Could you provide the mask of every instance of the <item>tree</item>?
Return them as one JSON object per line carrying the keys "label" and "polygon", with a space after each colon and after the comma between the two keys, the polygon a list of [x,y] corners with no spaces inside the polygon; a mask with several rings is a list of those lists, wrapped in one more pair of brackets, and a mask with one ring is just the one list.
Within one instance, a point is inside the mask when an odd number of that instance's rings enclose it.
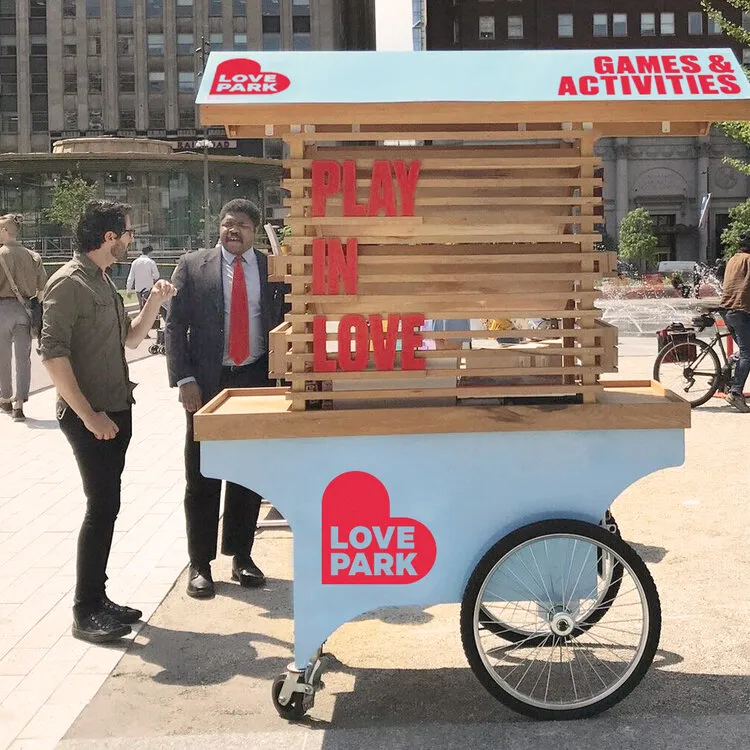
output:
{"label": "tree", "polygon": [[721,239],[724,249],[724,255],[727,259],[739,251],[739,235],[743,232],[750,230],[750,199],[747,200],[731,209],[729,213],[730,224],[722,232]]}
{"label": "tree", "polygon": [[[744,29],[742,25],[735,24],[727,19],[724,13],[714,7],[714,3],[710,0],[702,0],[701,5],[711,18],[720,25],[726,35],[746,47],[750,47],[750,31]],[[724,131],[726,135],[745,144],[750,145],[750,122],[745,121],[719,122],[719,127]],[[750,175],[750,163],[744,160],[725,157],[723,161],[735,168],[743,174]],[[738,10],[750,13],[750,0],[728,0],[729,4]]]}
{"label": "tree", "polygon": [[655,260],[658,241],[653,229],[653,223],[649,214],[645,208],[639,208],[629,212],[623,219],[620,225],[619,256],[623,259],[631,262],[636,261],[648,264]]}
{"label": "tree", "polygon": [[96,184],[90,184],[80,177],[74,177],[69,174],[52,190],[52,202],[50,208],[44,211],[44,215],[48,220],[59,224],[74,232],[84,207],[86,203],[96,197],[97,189]]}

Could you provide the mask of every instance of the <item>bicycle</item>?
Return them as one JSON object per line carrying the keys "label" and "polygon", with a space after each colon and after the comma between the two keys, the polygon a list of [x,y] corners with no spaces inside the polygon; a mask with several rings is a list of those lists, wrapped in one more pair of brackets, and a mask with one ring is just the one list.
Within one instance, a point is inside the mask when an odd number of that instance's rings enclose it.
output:
{"label": "bicycle", "polygon": [[[681,324],[673,323],[665,330],[668,340],[659,350],[654,364],[653,378],[689,402],[693,408],[706,403],[719,391],[728,392],[732,382],[737,355],[728,356],[722,340],[731,336],[728,329],[723,333],[718,329],[716,314],[722,314],[722,308],[710,308],[692,320],[693,327],[686,327]],[[716,327],[716,332],[708,344],[696,335],[711,327]]]}

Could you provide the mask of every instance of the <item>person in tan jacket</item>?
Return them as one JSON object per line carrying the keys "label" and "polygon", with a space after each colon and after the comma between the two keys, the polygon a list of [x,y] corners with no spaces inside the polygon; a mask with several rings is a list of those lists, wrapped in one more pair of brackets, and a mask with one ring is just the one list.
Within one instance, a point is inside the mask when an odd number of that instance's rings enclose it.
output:
{"label": "person in tan jacket", "polygon": [[725,401],[740,412],[750,412],[750,405],[747,404],[743,394],[745,384],[750,373],[750,231],[744,231],[739,238],[739,251],[728,262],[724,274],[723,295],[720,307],[724,310],[723,316],[729,330],[738,345],[739,353],[739,360],[736,366],[732,385]]}
{"label": "person in tan jacket", "polygon": [[[40,299],[47,279],[40,255],[19,244],[18,236],[21,220],[19,215],[7,214],[0,217],[0,411],[11,414],[14,421],[24,421],[23,404],[28,400],[31,380],[31,354],[32,340],[31,321],[24,304],[28,300],[34,298]],[[15,390],[12,376],[13,360],[15,358]]]}

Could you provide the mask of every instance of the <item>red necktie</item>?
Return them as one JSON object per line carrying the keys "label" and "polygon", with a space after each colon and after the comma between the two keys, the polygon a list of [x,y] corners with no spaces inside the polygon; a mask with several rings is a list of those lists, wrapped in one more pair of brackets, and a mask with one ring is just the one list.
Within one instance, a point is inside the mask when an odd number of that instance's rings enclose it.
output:
{"label": "red necktie", "polygon": [[241,256],[235,256],[231,297],[229,329],[229,344],[228,351],[229,357],[237,366],[247,360],[250,354],[249,329],[249,316],[247,292],[243,267],[243,260]]}

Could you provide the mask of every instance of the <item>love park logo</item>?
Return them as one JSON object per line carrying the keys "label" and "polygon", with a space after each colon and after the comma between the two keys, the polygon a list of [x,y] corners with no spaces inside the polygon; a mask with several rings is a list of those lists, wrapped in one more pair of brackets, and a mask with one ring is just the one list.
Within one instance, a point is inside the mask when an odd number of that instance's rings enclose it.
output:
{"label": "love park logo", "polygon": [[210,93],[223,95],[248,94],[254,94],[258,95],[279,93],[287,89],[291,83],[288,77],[280,73],[262,71],[260,65],[257,61],[246,58],[240,58],[222,61],[217,67]]}
{"label": "love park logo", "polygon": [[322,496],[322,584],[408,584],[421,580],[432,568],[436,558],[436,543],[430,530],[418,521],[408,518],[391,518],[390,513],[390,500],[387,489],[375,476],[365,472],[354,471],[341,474],[330,482]]}

